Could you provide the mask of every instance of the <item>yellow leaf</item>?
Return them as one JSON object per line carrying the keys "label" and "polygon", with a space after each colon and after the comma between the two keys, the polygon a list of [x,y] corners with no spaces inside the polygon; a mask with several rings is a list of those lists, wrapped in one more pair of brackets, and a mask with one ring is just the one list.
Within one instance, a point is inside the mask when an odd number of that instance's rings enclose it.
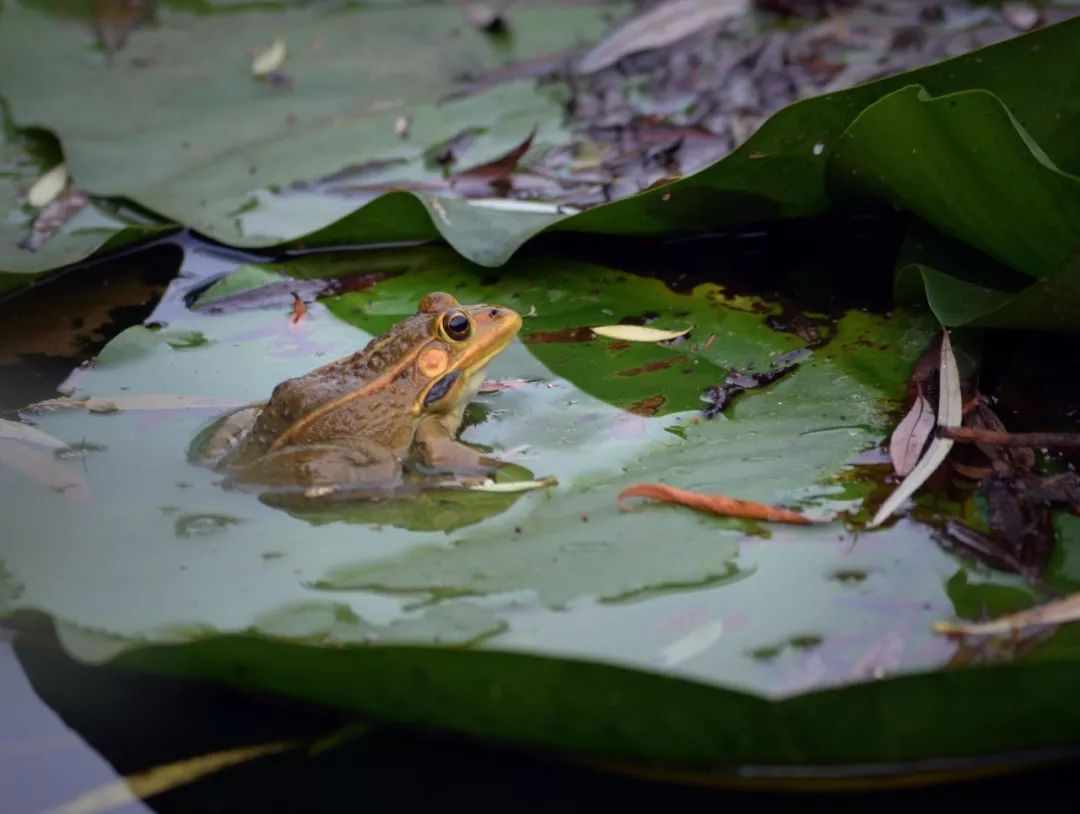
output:
{"label": "yellow leaf", "polygon": [[253,60],[251,68],[252,74],[256,77],[262,77],[280,69],[286,59],[286,46],[284,38],[278,38],[272,45],[257,55]]}
{"label": "yellow leaf", "polygon": [[692,330],[692,326],[676,331],[656,329],[645,326],[620,324],[618,325],[598,326],[590,329],[597,335],[613,339],[635,342],[661,342],[668,341],[685,336]]}
{"label": "yellow leaf", "polygon": [[143,772],[105,784],[51,810],[48,814],[95,814],[129,804],[135,800],[147,798],[193,782],[203,777],[255,758],[284,751],[296,745],[293,741],[278,741],[264,744],[221,751],[158,766]]}
{"label": "yellow leaf", "polygon": [[69,174],[65,163],[60,163],[41,176],[33,185],[29,191],[27,197],[28,203],[35,208],[42,208],[56,200],[68,184]]}

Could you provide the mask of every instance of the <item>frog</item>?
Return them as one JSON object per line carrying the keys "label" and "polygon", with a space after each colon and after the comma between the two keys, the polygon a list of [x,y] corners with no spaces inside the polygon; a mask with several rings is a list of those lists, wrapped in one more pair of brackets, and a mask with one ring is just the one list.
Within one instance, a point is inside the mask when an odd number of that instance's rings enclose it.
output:
{"label": "frog", "polygon": [[522,327],[522,317],[510,307],[487,304],[462,305],[449,293],[432,291],[420,300],[416,311],[367,344],[362,350],[276,385],[268,401],[239,408],[219,419],[198,443],[194,461],[224,474],[223,486],[259,492],[264,499],[275,496],[315,500],[385,495],[401,488],[407,471],[418,473],[421,480],[449,476],[452,482],[471,484],[489,477],[503,464],[457,440],[466,408],[481,387],[488,363],[508,346]]}

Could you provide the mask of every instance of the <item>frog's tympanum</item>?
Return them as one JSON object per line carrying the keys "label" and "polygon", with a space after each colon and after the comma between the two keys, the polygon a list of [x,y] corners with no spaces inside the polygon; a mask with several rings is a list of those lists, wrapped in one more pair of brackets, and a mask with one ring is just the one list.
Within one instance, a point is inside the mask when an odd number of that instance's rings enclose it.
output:
{"label": "frog's tympanum", "polygon": [[354,354],[277,385],[268,403],[244,408],[220,419],[197,451],[198,462],[228,474],[227,484],[269,493],[289,493],[315,497],[331,494],[359,494],[389,490],[401,483],[405,464],[424,474],[448,473],[459,478],[478,478],[492,473],[500,463],[455,440],[467,405],[482,383],[487,363],[508,345],[523,324],[520,315],[508,308],[492,305],[462,305],[447,293],[431,293],[422,299],[416,312]]}

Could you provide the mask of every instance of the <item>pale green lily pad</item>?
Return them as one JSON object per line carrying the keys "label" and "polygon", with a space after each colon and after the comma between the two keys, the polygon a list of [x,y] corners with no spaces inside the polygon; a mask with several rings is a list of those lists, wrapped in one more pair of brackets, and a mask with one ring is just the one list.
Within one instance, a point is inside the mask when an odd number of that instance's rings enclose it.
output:
{"label": "pale green lily pad", "polygon": [[[560,484],[491,510],[448,532],[419,530],[391,518],[291,514],[219,486],[216,474],[187,463],[187,447],[219,410],[61,411],[34,416],[50,437],[104,447],[84,461],[64,461],[86,481],[81,503],[0,465],[5,518],[3,565],[24,590],[5,599],[8,613],[44,612],[54,619],[66,650],[77,656],[217,679],[355,709],[381,717],[536,745],[699,767],[727,761],[808,762],[891,760],[1061,743],[1074,733],[1072,711],[1044,699],[1069,687],[1070,630],[1051,639],[1029,662],[982,671],[935,670],[968,653],[955,642],[931,633],[931,622],[1023,596],[1020,579],[968,565],[937,546],[926,528],[903,516],[892,528],[860,532],[861,502],[877,482],[849,463],[882,458],[872,449],[887,436],[912,366],[935,331],[929,316],[899,310],[889,317],[853,310],[839,319],[793,373],[766,388],[741,395],[719,418],[702,422],[694,409],[638,416],[617,406],[653,392],[646,377],[609,377],[624,361],[601,342],[511,344],[487,372],[505,388],[477,397],[462,437]],[[460,297],[535,304],[546,330],[576,329],[598,312],[640,308],[613,270],[560,260],[522,259],[501,275],[480,279],[434,252],[420,252],[373,289],[314,304],[298,324],[282,309],[187,314],[167,327],[175,335],[200,334],[209,341],[181,351],[162,343],[90,370],[76,396],[120,393],[200,396],[237,403],[259,400],[280,380],[355,350],[402,315],[438,280]],[[677,295],[640,280],[661,325],[694,311],[695,329],[715,334],[716,357],[696,351],[706,371],[757,355],[760,367],[793,340],[768,326],[776,304],[754,297],[729,298],[709,285]],[[640,502],[621,512],[615,495],[641,479],[792,506],[827,522],[806,528],[748,524]],[[985,718],[995,691],[1024,699],[1022,711]],[[325,276],[348,263],[341,257],[305,262],[300,276]],[[178,521],[202,517],[211,533],[176,536]],[[937,726],[947,712],[966,721],[963,731]],[[531,350],[563,348],[543,363]]]}
{"label": "pale green lily pad", "polygon": [[[348,7],[320,4],[273,8],[244,7],[217,14],[165,6],[158,9],[155,24],[133,31],[116,60],[105,59],[87,22],[35,9],[27,3],[5,2],[0,30],[0,94],[9,104],[19,127],[44,126],[59,134],[74,183],[97,195],[124,196],[166,217],[233,245],[268,245],[326,226],[358,206],[356,200],[306,196],[295,184],[309,184],[350,167],[365,167],[374,162],[395,162],[398,180],[424,181],[439,175],[424,167],[427,151],[470,128],[482,135],[453,168],[458,172],[494,159],[516,147],[534,130],[534,146],[563,142],[561,93],[529,81],[509,82],[474,96],[442,101],[464,76],[593,41],[607,29],[607,16],[624,5],[531,5],[514,8],[514,31],[506,47],[469,25],[455,4]],[[296,91],[275,88],[250,76],[250,56],[280,37],[285,39],[289,54],[282,69]],[[407,138],[394,132],[400,116],[410,118]],[[4,243],[0,267],[7,268],[11,248]]]}
{"label": "pale green lily pad", "polygon": [[[764,367],[802,341],[768,326],[776,304],[705,285],[682,295],[603,267],[533,258],[484,280],[458,259],[424,251],[376,287],[315,304],[299,324],[286,311],[193,312],[167,327],[169,335],[202,335],[207,342],[179,351],[145,328],[132,334],[150,348],[93,368],[75,395],[195,395],[241,403],[263,399],[278,381],[360,348],[438,285],[464,300],[502,301],[538,315],[526,318],[525,336],[494,361],[487,375],[509,387],[477,397],[463,438],[560,485],[495,504],[447,531],[425,531],[409,520],[352,513],[288,513],[217,485],[218,475],[187,463],[187,446],[219,413],[213,409],[124,410],[106,415],[64,411],[35,416],[42,430],[62,440],[84,440],[104,447],[81,470],[92,504],[77,504],[12,470],[0,468],[2,494],[23,508],[8,518],[4,562],[27,590],[15,603],[139,645],[168,629],[170,643],[220,632],[258,631],[268,617],[274,629],[325,635],[327,619],[355,619],[359,637],[374,631],[432,645],[483,639],[480,648],[572,655],[780,696],[848,680],[882,636],[904,639],[894,670],[940,665],[953,647],[929,633],[932,619],[953,615],[944,582],[957,571],[956,561],[927,540],[897,560],[894,549],[913,536],[914,523],[860,537],[857,547],[841,523],[802,528],[747,525],[672,507],[639,504],[623,512],[614,498],[623,487],[648,479],[796,507],[822,519],[859,505],[859,490],[848,488],[846,463],[885,437],[909,370],[933,332],[930,320],[901,310],[888,319],[857,311],[822,329],[826,343],[802,359],[797,370],[769,387],[742,395],[716,420],[699,420],[697,390],[732,365]],[[538,330],[559,331],[633,315],[646,306],[656,312],[655,325],[695,323],[696,349],[647,345],[612,351],[611,340],[533,342]],[[700,369],[682,389],[666,383],[678,398],[654,416],[622,409],[657,391],[648,376],[617,376],[632,351],[635,365],[689,353]],[[176,536],[176,524],[185,517],[230,518],[207,534]],[[302,263],[300,277],[348,271],[344,256]],[[860,583],[835,577],[853,570],[867,575]]]}

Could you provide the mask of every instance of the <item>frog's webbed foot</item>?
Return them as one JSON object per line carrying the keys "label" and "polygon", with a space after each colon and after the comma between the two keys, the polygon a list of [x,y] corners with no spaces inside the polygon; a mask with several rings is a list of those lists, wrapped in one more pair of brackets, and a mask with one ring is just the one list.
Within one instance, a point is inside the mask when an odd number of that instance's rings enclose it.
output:
{"label": "frog's webbed foot", "polygon": [[414,437],[413,448],[414,455],[425,468],[461,476],[485,476],[493,474],[504,463],[485,455],[454,439],[439,421],[431,420],[421,423]]}
{"label": "frog's webbed foot", "polygon": [[300,495],[321,499],[333,493],[381,492],[390,490],[401,482],[402,470],[401,464],[386,448],[373,444],[369,445],[353,441],[346,444],[324,443],[282,448],[263,456],[250,464],[233,470],[224,485],[248,489],[256,489],[271,493]]}

